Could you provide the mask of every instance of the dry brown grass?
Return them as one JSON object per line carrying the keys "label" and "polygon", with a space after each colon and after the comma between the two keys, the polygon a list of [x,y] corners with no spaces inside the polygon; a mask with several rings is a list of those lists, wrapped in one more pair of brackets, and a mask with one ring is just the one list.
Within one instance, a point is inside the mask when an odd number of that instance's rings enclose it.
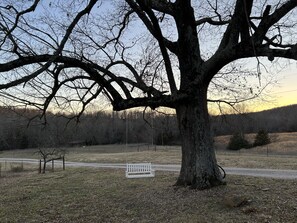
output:
{"label": "dry brown grass", "polygon": [[[199,191],[182,188],[178,189],[172,186],[175,182],[178,173],[171,173],[157,172],[156,178],[128,180],[124,176],[124,170],[114,170],[75,168],[68,168],[64,171],[50,172],[46,174],[37,174],[36,167],[30,167],[29,172],[25,166],[26,171],[7,174],[0,177],[0,222],[138,222],[231,222],[296,222],[297,216],[297,180],[282,180],[241,176],[227,176],[227,186],[218,187],[203,191]],[[132,146],[127,148],[123,145],[110,145],[79,148],[70,148],[66,158],[70,161],[101,162],[134,162],[147,161],[155,163],[180,163],[181,156],[180,147],[156,147],[157,151],[143,147],[139,148]],[[263,152],[264,148],[256,148],[233,153],[219,150],[217,155],[219,163],[224,166],[262,168],[297,169],[297,156],[268,156]],[[285,151],[294,151],[297,145],[296,134],[278,134],[268,148],[276,152],[281,152],[280,147]],[[1,153],[0,157],[18,157],[37,158],[33,150],[23,150],[21,151],[5,151]],[[241,206],[236,207],[229,202],[239,197],[247,202]],[[226,143],[228,136],[217,138],[217,141]],[[6,169],[10,168],[8,163]]]}
{"label": "dry brown grass", "polygon": [[[244,149],[234,152],[223,149],[217,149],[217,157],[218,161],[222,166],[229,167],[269,168],[278,169],[297,169],[297,133],[281,133],[277,134],[271,134],[272,143],[266,146],[249,149]],[[157,146],[155,152],[155,147],[144,145],[127,145],[105,145],[103,146],[94,146],[86,147],[68,148],[68,153],[66,156],[66,160],[70,161],[93,162],[108,162],[115,163],[138,162],[150,162],[160,164],[180,164],[181,160],[181,151],[179,146]],[[0,153],[0,157],[38,158],[36,154],[34,154],[35,150],[22,150],[18,151],[4,151]],[[225,148],[228,142],[230,136],[221,136],[216,138],[216,146],[220,148],[223,147]],[[247,135],[247,137],[251,142],[255,135],[255,134]]]}
{"label": "dry brown grass", "polygon": [[[271,139],[271,143],[265,146],[258,147],[245,150],[243,149],[239,151],[242,153],[250,153],[261,154],[266,155],[267,153],[271,155],[296,155],[297,157],[297,132],[292,132],[294,133],[273,133],[269,134],[269,135]],[[215,145],[218,150],[225,150],[231,136],[227,135],[228,136],[220,136],[215,138]],[[256,135],[257,134],[246,134],[245,136],[247,140],[252,144]]]}
{"label": "dry brown grass", "polygon": [[73,153],[70,151],[66,159],[73,161],[90,162],[106,162],[115,163],[138,162],[150,162],[164,164],[176,163],[180,163],[181,159],[181,154],[180,150],[171,149],[173,150],[162,150],[157,149],[157,151],[147,151],[135,152],[113,153],[101,153],[96,151],[89,153],[85,153],[84,151],[78,152]]}
{"label": "dry brown grass", "polygon": [[[191,222],[213,223],[220,222],[251,222],[255,223],[260,222],[296,222],[297,216],[297,205],[296,201],[297,189],[297,181],[247,177],[229,176],[227,185],[203,191],[199,191],[182,188],[178,189],[172,186],[178,174],[157,172],[156,178],[144,179],[125,179],[123,170],[115,170],[72,168],[64,171],[45,174],[28,173],[0,179],[0,222],[108,222],[112,223],[125,222]],[[239,196],[248,202],[236,208],[225,201]]]}
{"label": "dry brown grass", "polygon": [[[128,152],[124,153],[95,153],[97,152],[89,153],[80,152],[74,153],[69,153],[66,160],[85,162],[92,162],[115,163],[138,162],[150,162],[158,164],[181,164],[181,153],[180,149],[176,149],[168,150],[157,149],[157,151]],[[217,159],[220,164],[225,167],[235,167],[258,168],[287,169],[297,169],[297,156],[267,156],[257,154],[237,153],[224,153],[218,152]]]}
{"label": "dry brown grass", "polygon": [[250,168],[283,169],[288,169],[297,170],[297,158],[295,155],[294,157],[272,156],[267,157],[265,156],[253,154],[252,155],[244,154],[239,155],[233,154],[235,155],[229,155],[219,154],[218,153],[217,158],[219,164],[225,167],[235,167]]}

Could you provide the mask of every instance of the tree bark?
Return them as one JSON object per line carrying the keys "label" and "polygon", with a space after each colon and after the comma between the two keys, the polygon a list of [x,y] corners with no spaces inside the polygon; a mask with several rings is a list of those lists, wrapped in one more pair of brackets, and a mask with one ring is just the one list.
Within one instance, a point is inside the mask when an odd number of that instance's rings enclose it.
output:
{"label": "tree bark", "polygon": [[43,173],[45,173],[46,167],[46,159],[42,160],[44,161],[43,168],[42,174]]}
{"label": "tree bark", "polygon": [[207,106],[207,87],[203,90],[199,91],[198,95],[192,101],[184,102],[183,104],[179,104],[176,109],[178,122],[182,140],[182,163],[179,177],[176,183],[176,186],[189,186],[195,189],[205,189],[224,184],[223,177],[218,168],[213,145],[213,137],[210,128],[210,124]]}

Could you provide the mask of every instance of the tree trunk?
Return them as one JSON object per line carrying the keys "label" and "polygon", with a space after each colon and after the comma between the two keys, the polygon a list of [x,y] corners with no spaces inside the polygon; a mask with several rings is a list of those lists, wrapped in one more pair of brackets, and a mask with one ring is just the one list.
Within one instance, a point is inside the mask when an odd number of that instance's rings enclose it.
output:
{"label": "tree trunk", "polygon": [[46,169],[46,159],[44,159],[43,170],[42,174],[43,173],[45,173]]}
{"label": "tree trunk", "polygon": [[177,186],[189,186],[196,189],[204,189],[224,184],[222,176],[217,165],[213,143],[213,137],[210,128],[210,124],[207,106],[207,89],[200,91],[196,98],[189,102],[185,102],[182,104],[177,105],[176,109],[178,122],[182,140],[182,163],[179,177],[176,183]]}

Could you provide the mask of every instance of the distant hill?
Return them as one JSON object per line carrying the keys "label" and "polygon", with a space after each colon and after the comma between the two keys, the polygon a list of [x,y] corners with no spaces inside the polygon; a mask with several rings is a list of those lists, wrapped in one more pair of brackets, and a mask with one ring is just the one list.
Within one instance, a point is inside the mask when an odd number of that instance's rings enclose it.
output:
{"label": "distant hill", "polygon": [[[154,143],[160,145],[172,145],[181,143],[176,117],[162,114],[157,114],[152,118],[148,112],[144,121],[142,112],[119,113],[100,112],[89,114],[84,114],[81,118],[79,122],[73,121],[60,115],[54,115],[51,113],[47,113],[47,124],[43,125],[45,120],[36,119],[32,120],[30,119],[40,113],[36,110],[24,110],[18,109],[12,110],[0,107],[0,150],[9,149],[14,149],[31,148],[43,146],[63,146],[79,142],[87,145],[108,144],[141,143]],[[236,132],[249,133],[257,133],[261,128],[270,133],[283,132],[297,132],[297,105],[293,105],[264,111],[245,114],[214,116],[211,119],[214,136],[231,135]],[[153,127],[146,122],[153,123]]]}
{"label": "distant hill", "polygon": [[[279,155],[296,156],[297,154],[297,132],[291,132],[289,133],[269,133],[269,136],[271,140],[271,143],[267,145],[255,147],[247,149],[242,149],[239,151],[232,151],[232,152],[244,154],[251,154],[272,155]],[[229,135],[225,135],[223,136],[219,136],[215,137],[215,141],[214,145],[216,150],[226,150],[228,144],[231,136]],[[253,143],[256,135],[255,133],[250,133],[252,134],[245,134],[245,138],[247,139],[249,143]],[[297,161],[296,164],[297,166]]]}
{"label": "distant hill", "polygon": [[258,132],[261,128],[269,132],[297,132],[297,105],[291,105],[289,106],[281,107],[263,111],[243,114],[226,115],[216,116],[212,116],[212,124],[215,135],[228,135],[240,131],[246,133],[253,133]]}

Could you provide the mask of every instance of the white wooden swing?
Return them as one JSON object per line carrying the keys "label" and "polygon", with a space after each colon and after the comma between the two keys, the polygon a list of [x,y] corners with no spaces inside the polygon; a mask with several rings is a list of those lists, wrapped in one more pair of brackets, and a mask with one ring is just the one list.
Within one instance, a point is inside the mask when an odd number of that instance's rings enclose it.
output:
{"label": "white wooden swing", "polygon": [[152,165],[151,163],[127,163],[126,166],[126,178],[136,178],[151,177],[155,177],[155,170],[153,170]]}
{"label": "white wooden swing", "polygon": [[[151,177],[155,177],[155,171],[152,167],[152,166],[151,162],[135,163],[128,163],[127,160],[127,156],[126,159],[126,169],[125,174],[126,178],[140,178]],[[128,126],[127,117],[126,119],[126,151],[127,153],[128,137]]]}

